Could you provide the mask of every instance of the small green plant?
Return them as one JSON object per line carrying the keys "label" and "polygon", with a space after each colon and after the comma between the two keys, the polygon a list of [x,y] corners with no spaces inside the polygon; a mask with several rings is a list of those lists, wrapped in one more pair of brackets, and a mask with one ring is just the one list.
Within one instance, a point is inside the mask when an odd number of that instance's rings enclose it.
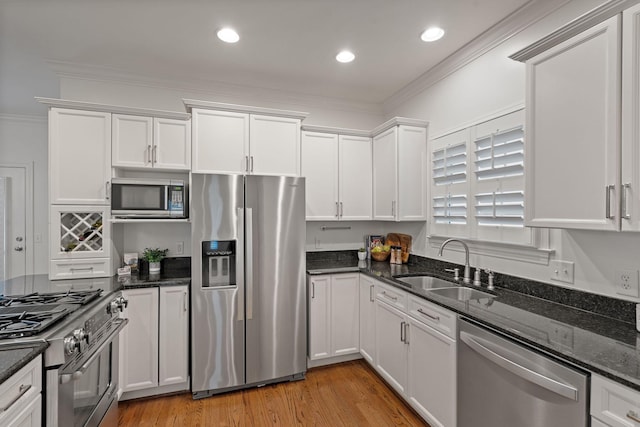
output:
{"label": "small green plant", "polygon": [[366,252],[366,249],[363,247],[362,247],[357,251],[362,252]]}
{"label": "small green plant", "polygon": [[146,261],[151,262],[160,262],[166,255],[169,249],[149,248],[145,248],[142,256]]}

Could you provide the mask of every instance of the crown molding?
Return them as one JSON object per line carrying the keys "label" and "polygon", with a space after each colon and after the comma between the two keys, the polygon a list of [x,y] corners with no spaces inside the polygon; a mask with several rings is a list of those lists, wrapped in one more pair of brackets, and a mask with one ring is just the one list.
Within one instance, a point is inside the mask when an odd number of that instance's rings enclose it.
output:
{"label": "crown molding", "polygon": [[387,113],[394,111],[399,106],[435,84],[508,40],[512,37],[564,5],[570,2],[570,0],[531,0],[520,8],[451,55],[424,73],[419,77],[401,89],[383,102],[383,110]]}
{"label": "crown molding", "polygon": [[343,128],[325,126],[319,125],[308,124],[304,124],[300,127],[302,131],[311,132],[316,132],[334,134],[341,135],[354,136],[367,137],[371,137],[371,131]]}
{"label": "crown molding", "polygon": [[131,72],[125,70],[93,65],[49,60],[46,65],[60,78],[65,78],[98,82],[122,84],[158,89],[192,92],[200,94],[207,98],[228,98],[233,99],[243,95],[250,96],[252,100],[263,101],[273,104],[295,105],[303,109],[313,106],[340,111],[382,115],[382,107],[380,103],[372,103],[353,101],[338,98],[313,95],[277,89],[273,89],[255,86],[243,85],[201,79],[183,80],[171,77],[151,77]]}
{"label": "crown molding", "polygon": [[138,108],[134,107],[120,106],[81,101],[53,98],[35,97],[36,101],[49,107],[54,107],[104,112],[105,111],[118,114],[141,115],[180,120],[188,120],[192,116],[188,113],[159,110]]}
{"label": "crown molding", "polygon": [[552,47],[561,43],[591,27],[598,24],[632,6],[638,3],[638,0],[612,0],[599,6],[571,21],[566,25],[548,35],[540,40],[509,56],[509,58],[518,61],[523,62],[547,50]]}
{"label": "crown molding", "polygon": [[234,112],[258,114],[285,117],[304,120],[310,113],[287,110],[284,110],[260,107],[233,104],[189,99],[183,99],[183,103],[188,110],[195,108],[213,109]]}

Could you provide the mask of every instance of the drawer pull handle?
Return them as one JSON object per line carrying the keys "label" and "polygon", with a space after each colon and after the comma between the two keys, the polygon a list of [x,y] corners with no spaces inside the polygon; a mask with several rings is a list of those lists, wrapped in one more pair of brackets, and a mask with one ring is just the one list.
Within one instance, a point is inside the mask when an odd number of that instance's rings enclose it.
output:
{"label": "drawer pull handle", "polygon": [[10,401],[6,406],[1,409],[1,413],[6,411],[12,406],[25,394],[30,390],[32,386],[31,384],[27,385],[22,384],[19,388],[19,394]]}
{"label": "drawer pull handle", "polygon": [[640,423],[640,418],[636,412],[631,410],[626,414],[627,417],[635,422]]}
{"label": "drawer pull handle", "polygon": [[77,268],[71,267],[70,270],[71,272],[80,271],[93,271],[93,267],[89,267]]}
{"label": "drawer pull handle", "polygon": [[385,291],[382,291],[382,295],[385,297],[394,301],[397,301],[398,299],[398,298],[387,294]]}
{"label": "drawer pull handle", "polygon": [[440,321],[440,317],[438,316],[434,316],[430,314],[425,312],[420,308],[416,311],[421,314],[427,317],[436,321]]}

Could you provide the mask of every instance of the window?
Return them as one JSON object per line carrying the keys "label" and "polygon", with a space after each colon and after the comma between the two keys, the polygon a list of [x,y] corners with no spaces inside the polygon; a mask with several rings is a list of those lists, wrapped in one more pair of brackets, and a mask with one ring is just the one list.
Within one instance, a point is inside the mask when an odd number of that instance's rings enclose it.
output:
{"label": "window", "polygon": [[490,242],[500,245],[538,246],[541,232],[524,226],[524,109],[516,111],[463,129],[430,141],[430,152],[432,161],[431,190],[431,207],[430,236],[457,237],[485,243]]}

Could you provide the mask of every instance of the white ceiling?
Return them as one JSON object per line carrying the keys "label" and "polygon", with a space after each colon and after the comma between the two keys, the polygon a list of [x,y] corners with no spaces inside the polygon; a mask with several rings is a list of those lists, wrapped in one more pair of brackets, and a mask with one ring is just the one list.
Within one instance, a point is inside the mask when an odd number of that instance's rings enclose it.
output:
{"label": "white ceiling", "polygon": [[[122,76],[127,74],[183,82],[213,82],[280,90],[297,94],[319,96],[364,103],[380,103],[529,1],[525,0],[88,0],[0,0],[0,113],[31,114],[40,112],[32,96],[58,97],[58,79],[51,67],[52,62],[96,68]],[[222,43],[215,36],[216,30],[225,25],[233,26],[240,33],[241,41],[233,45]],[[424,43],[419,38],[421,32],[433,24],[446,29],[446,37],[434,43]],[[334,59],[337,52],[346,47],[357,55],[352,64],[339,64]]]}

